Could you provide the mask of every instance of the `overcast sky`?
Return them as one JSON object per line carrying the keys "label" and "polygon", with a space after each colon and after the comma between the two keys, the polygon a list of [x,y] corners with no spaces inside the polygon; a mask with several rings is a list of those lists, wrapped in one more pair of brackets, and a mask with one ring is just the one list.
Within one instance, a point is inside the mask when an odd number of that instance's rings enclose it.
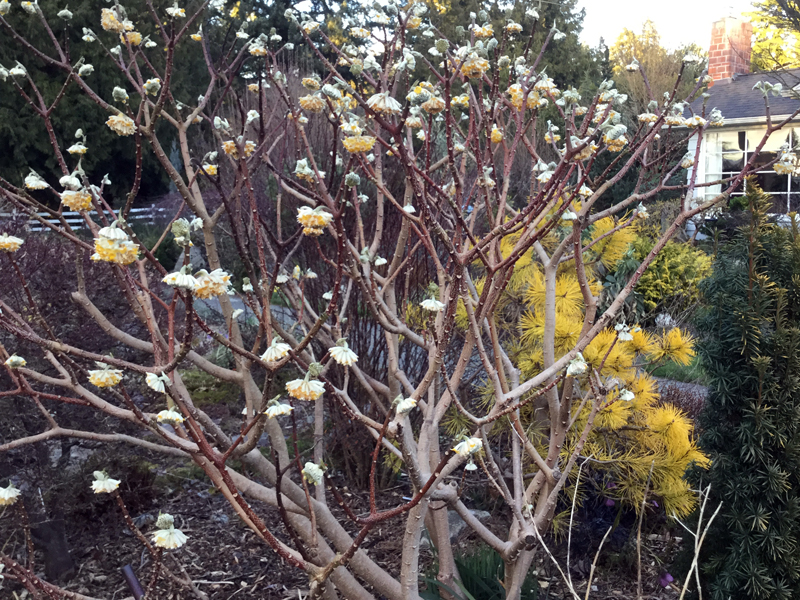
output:
{"label": "overcast sky", "polygon": [[617,38],[624,28],[639,32],[644,22],[649,19],[654,22],[661,37],[662,45],[674,49],[682,45],[694,42],[706,49],[709,45],[712,22],[726,16],[740,16],[742,12],[751,11],[751,0],[669,0],[665,1],[649,0],[579,0],[579,6],[587,10],[581,40],[594,48],[602,36],[609,47]]}

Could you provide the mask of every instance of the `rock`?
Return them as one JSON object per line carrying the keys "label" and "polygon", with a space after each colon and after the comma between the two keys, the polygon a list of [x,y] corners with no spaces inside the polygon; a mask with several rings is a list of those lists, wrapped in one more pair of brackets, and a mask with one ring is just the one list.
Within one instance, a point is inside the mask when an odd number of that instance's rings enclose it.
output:
{"label": "rock", "polygon": [[229,524],[229,519],[228,515],[222,512],[214,512],[210,518],[212,522],[218,523],[224,526]]}
{"label": "rock", "polygon": [[[448,524],[451,542],[455,542],[456,538],[461,534],[463,530],[467,528],[467,524],[455,510],[448,510]],[[470,510],[470,513],[479,520],[483,521],[492,515],[488,511]],[[420,542],[420,549],[425,549],[430,547],[430,536],[425,529]]]}
{"label": "rock", "polygon": [[132,519],[137,528],[142,529],[149,525],[156,523],[156,518],[153,514],[149,513],[144,513]]}
{"label": "rock", "polygon": [[67,470],[76,470],[81,468],[89,459],[93,455],[95,451],[91,449],[83,447],[79,445],[74,445],[70,447],[69,455],[69,459],[67,467]]}

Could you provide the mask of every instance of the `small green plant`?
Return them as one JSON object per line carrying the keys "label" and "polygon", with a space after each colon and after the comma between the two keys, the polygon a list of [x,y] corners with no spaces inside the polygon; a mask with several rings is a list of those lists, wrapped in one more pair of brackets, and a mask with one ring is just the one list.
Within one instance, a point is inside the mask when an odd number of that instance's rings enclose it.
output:
{"label": "small green plant", "polygon": [[[481,546],[472,552],[458,556],[454,559],[462,580],[456,580],[458,588],[454,590],[438,581],[432,576],[423,577],[428,585],[428,591],[419,595],[425,600],[441,600],[443,591],[454,598],[466,600],[505,600],[506,596],[502,583],[504,570],[503,560],[497,552],[487,546]],[[529,572],[522,586],[521,600],[537,600],[539,593],[538,581],[533,574]]]}

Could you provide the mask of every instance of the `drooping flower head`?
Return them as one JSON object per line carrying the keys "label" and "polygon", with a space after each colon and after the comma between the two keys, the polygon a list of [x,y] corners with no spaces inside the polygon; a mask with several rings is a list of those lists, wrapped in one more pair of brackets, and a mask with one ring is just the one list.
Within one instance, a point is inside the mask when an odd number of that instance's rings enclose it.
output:
{"label": "drooping flower head", "polygon": [[305,206],[298,209],[297,220],[299,224],[303,226],[303,233],[306,235],[321,235],[326,227],[333,221],[333,215],[327,211],[324,207],[318,207],[314,209]]}
{"label": "drooping flower head", "polygon": [[154,373],[147,373],[145,379],[147,386],[157,392],[162,393],[166,393],[166,387],[164,387],[170,383],[169,377],[163,373],[159,376]]}
{"label": "drooping flower head", "polygon": [[319,487],[323,482],[324,476],[324,468],[312,462],[306,462],[302,471],[303,477],[307,482]]}
{"label": "drooping flower head", "polygon": [[121,136],[126,136],[133,135],[136,129],[134,121],[128,117],[122,114],[111,115],[105,124],[114,132]]}
{"label": "drooping flower head", "polygon": [[298,379],[287,382],[286,389],[290,396],[296,399],[309,401],[316,400],[321,397],[325,390],[324,384],[316,379],[321,370],[321,366],[317,363],[310,363],[308,371],[303,379]]}
{"label": "drooping flower head", "polygon": [[477,53],[472,52],[463,63],[461,67],[461,73],[466,77],[473,79],[482,77],[485,72],[489,70],[489,62],[487,59],[480,57]]}
{"label": "drooping flower head", "polygon": [[231,275],[221,269],[216,269],[209,273],[204,270],[198,271],[195,275],[197,282],[197,286],[195,289],[195,296],[201,299],[206,299],[220,295],[227,294],[232,291],[231,285]]}
{"label": "drooping flower head", "polygon": [[274,336],[270,345],[260,358],[266,362],[275,362],[287,356],[292,347],[289,344],[285,343],[280,336]]}
{"label": "drooping flower head", "polygon": [[189,265],[182,267],[180,271],[167,274],[161,281],[172,287],[179,289],[183,289],[193,291],[197,290],[200,284],[198,280],[189,272],[191,267]]}
{"label": "drooping flower head", "polygon": [[156,525],[159,529],[152,534],[152,542],[158,547],[164,549],[177,549],[184,545],[187,541],[187,536],[181,530],[174,528],[174,518],[169,513],[161,513],[156,521]]}
{"label": "drooping flower head", "polygon": [[571,377],[575,377],[582,374],[586,372],[588,367],[588,363],[585,360],[582,354],[579,352],[570,362],[567,369],[567,375]]}
{"label": "drooping flower head", "polygon": [[368,152],[371,151],[374,146],[376,141],[376,137],[358,135],[345,138],[342,142],[345,149],[350,153]]}
{"label": "drooping flower head", "polygon": [[19,250],[24,241],[25,240],[10,235],[4,232],[0,237],[0,251],[9,252],[15,252]]}
{"label": "drooping flower head", "polygon": [[270,419],[275,418],[279,416],[289,415],[293,411],[293,407],[291,405],[282,403],[274,399],[270,404],[264,414]]}
{"label": "drooping flower head", "polygon": [[120,370],[111,368],[111,366],[105,363],[97,362],[98,369],[88,371],[89,375],[89,382],[99,388],[111,387],[116,386],[121,380],[124,373]]}
{"label": "drooping flower head", "polygon": [[423,309],[432,312],[440,312],[444,310],[445,306],[442,302],[434,298],[428,298],[419,304]]}
{"label": "drooping flower head", "polygon": [[34,171],[32,170],[25,178],[24,182],[26,189],[37,190],[45,189],[49,186],[45,180]]}
{"label": "drooping flower head", "polygon": [[111,493],[116,490],[117,490],[121,482],[118,480],[110,478],[105,471],[94,471],[93,475],[95,479],[92,483],[91,487],[95,494],[106,493]]}
{"label": "drooping flower head", "polygon": [[61,201],[67,208],[73,211],[86,211],[92,208],[92,195],[84,190],[79,190],[75,191],[71,190],[67,190],[61,193]]}
{"label": "drooping flower head", "polygon": [[416,407],[418,403],[416,399],[412,398],[403,398],[402,395],[395,398],[396,408],[396,415],[404,415],[409,413]]}
{"label": "drooping flower head", "polygon": [[483,444],[481,439],[473,437],[471,438],[466,438],[451,449],[457,454],[462,457],[467,457],[481,450]]}
{"label": "drooping flower head", "polygon": [[125,231],[118,227],[119,223],[115,221],[111,226],[102,228],[98,233],[99,237],[95,239],[95,253],[91,256],[91,260],[109,262],[125,265],[130,264],[139,258],[139,247],[129,239]]}
{"label": "drooping flower head", "polygon": [[337,341],[336,345],[328,350],[332,358],[339,364],[343,366],[351,366],[356,363],[358,359],[358,355],[350,349],[346,340],[343,338]]}
{"label": "drooping flower head", "polygon": [[185,419],[181,412],[174,407],[168,408],[170,409],[160,411],[156,416],[156,418],[159,423],[168,423],[174,425],[182,423]]}
{"label": "drooping flower head", "polygon": [[5,365],[13,369],[24,367],[27,364],[25,359],[13,353],[4,363]]}
{"label": "drooping flower head", "polygon": [[9,483],[8,487],[4,488],[0,488],[0,506],[9,506],[15,504],[18,500],[21,493],[19,489],[14,486],[13,483]]}
{"label": "drooping flower head", "polygon": [[367,101],[368,107],[378,114],[389,115],[399,114],[402,109],[402,105],[396,100],[389,95],[389,92],[382,92],[371,96]]}

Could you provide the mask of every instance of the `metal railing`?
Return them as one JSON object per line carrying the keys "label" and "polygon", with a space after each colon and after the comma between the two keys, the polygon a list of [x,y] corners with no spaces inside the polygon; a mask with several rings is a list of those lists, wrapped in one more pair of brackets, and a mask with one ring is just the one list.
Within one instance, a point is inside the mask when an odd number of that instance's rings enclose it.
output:
{"label": "metal railing", "polygon": [[[154,224],[159,216],[167,212],[167,208],[159,208],[152,206],[146,207],[132,208],[129,212],[128,221],[134,221],[140,223]],[[86,223],[81,213],[72,211],[62,212],[62,216],[72,229],[82,229],[86,228]],[[32,218],[28,222],[28,226],[31,232],[39,232],[51,230],[37,219]],[[59,219],[51,217],[49,213],[45,212],[38,212],[36,215],[56,226],[60,225]],[[0,213],[0,219],[19,217],[21,213]]]}

